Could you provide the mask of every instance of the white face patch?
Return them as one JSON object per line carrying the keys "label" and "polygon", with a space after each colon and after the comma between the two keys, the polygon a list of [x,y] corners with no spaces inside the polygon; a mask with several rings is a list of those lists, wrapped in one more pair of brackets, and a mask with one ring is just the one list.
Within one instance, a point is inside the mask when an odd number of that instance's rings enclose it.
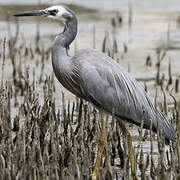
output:
{"label": "white face patch", "polygon": [[49,15],[51,16],[47,16],[55,19],[63,18],[63,16],[61,15],[65,14],[69,14],[70,16],[70,14],[64,7],[59,5],[60,6],[52,6],[48,8],[44,9],[46,10],[50,10],[48,11],[54,10],[58,10],[57,14],[55,16]]}

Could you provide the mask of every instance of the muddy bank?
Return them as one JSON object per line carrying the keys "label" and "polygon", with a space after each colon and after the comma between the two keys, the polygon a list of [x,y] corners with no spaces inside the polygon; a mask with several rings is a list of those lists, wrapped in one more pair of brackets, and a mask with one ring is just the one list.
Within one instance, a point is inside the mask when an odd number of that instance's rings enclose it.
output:
{"label": "muddy bank", "polygon": [[[44,9],[52,5],[50,4],[40,4],[38,5],[0,5],[0,18],[1,22],[3,19],[3,21],[8,19],[8,20],[12,20],[12,15],[18,12],[30,11],[33,10]],[[91,14],[95,14],[96,12],[96,15],[99,11],[95,9],[85,7],[72,4],[68,4],[68,8],[69,7],[77,14],[88,14],[90,16]],[[64,5],[66,5],[65,3]]]}

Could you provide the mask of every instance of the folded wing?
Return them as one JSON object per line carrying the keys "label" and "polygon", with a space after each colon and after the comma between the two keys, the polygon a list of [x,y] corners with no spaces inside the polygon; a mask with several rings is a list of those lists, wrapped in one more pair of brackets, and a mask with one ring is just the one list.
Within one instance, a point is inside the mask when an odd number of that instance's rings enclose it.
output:
{"label": "folded wing", "polygon": [[147,93],[145,91],[143,87],[126,71],[117,63],[110,58],[100,53],[98,60],[94,61],[93,60],[88,63],[84,64],[81,71],[81,87],[83,91],[92,103],[108,112],[114,112],[116,116],[137,125],[141,125],[142,120],[144,119],[144,128],[150,129],[152,120],[152,130],[156,132],[157,130],[157,118],[159,123],[159,127],[165,129],[165,135],[166,139],[175,140],[176,135],[172,126],[164,115],[160,111],[156,109]]}

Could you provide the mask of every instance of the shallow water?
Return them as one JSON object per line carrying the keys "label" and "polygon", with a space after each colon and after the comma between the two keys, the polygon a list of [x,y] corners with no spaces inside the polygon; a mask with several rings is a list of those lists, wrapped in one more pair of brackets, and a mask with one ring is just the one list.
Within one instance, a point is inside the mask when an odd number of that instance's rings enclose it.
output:
{"label": "shallow water", "polygon": [[168,11],[179,11],[180,7],[180,3],[179,0],[174,0],[170,1],[166,0],[151,0],[153,1],[145,0],[144,1],[138,0],[123,0],[119,1],[111,0],[104,0],[103,3],[101,1],[97,0],[86,1],[82,0],[75,0],[77,1],[71,0],[61,0],[60,2],[57,0],[31,0],[31,2],[23,0],[19,0],[15,2],[14,0],[8,0],[0,2],[2,4],[36,4],[40,3],[53,4],[57,4],[61,3],[81,5],[82,6],[89,7],[101,10],[112,10],[110,11],[119,10],[126,10],[128,6],[131,3],[133,5],[133,9],[136,10],[145,10],[145,11],[149,10]]}
{"label": "shallow water", "polygon": [[[100,2],[98,0],[86,1],[78,0],[73,6],[73,8],[77,13],[79,21],[78,31],[78,35],[76,39],[76,49],[89,48],[93,48],[93,28],[95,28],[95,47],[100,50],[102,50],[102,42],[105,35],[105,31],[109,31],[111,42],[114,36],[115,37],[118,45],[120,64],[130,71],[136,77],[142,79],[155,78],[156,72],[156,66],[157,60],[156,53],[156,49],[160,47],[163,49],[167,49],[166,56],[161,65],[161,75],[164,74],[166,79],[168,78],[168,69],[169,59],[171,60],[173,80],[179,74],[180,62],[179,64],[180,32],[179,25],[177,20],[180,15],[178,11],[180,4],[179,0],[165,1],[160,0],[156,1],[138,1],[140,0],[132,1],[113,1],[107,0]],[[37,30],[37,24],[39,24],[41,42],[48,46],[52,46],[53,40],[56,34],[57,34],[63,30],[63,26],[56,22],[42,18],[19,18],[20,38],[25,40],[28,45],[34,46],[34,41]],[[30,6],[26,1],[20,0],[14,7],[14,1],[9,0],[5,2],[0,2],[0,39],[7,38],[11,35],[15,35],[16,24],[17,18],[11,16],[15,13],[27,10],[44,8],[49,5],[36,5],[37,1],[32,1]],[[116,16],[118,10],[123,20],[123,24],[114,29],[111,25],[111,18]],[[128,8],[130,3],[132,6],[132,24],[130,28],[128,22]],[[148,55],[150,55],[152,60],[152,67],[145,67],[145,61]],[[151,80],[149,83],[151,97],[153,97],[155,91],[153,90],[154,84]],[[44,67],[46,72],[52,71],[51,62]],[[70,53],[72,55],[74,54],[75,42],[73,42],[71,46]],[[128,48],[128,53],[123,53],[123,45],[126,44]],[[70,0],[68,1],[61,1],[67,3],[74,3]],[[43,1],[43,3],[48,3],[51,1]],[[56,0],[52,2],[56,5]],[[102,6],[98,6],[99,2]]]}
{"label": "shallow water", "polygon": [[[178,24],[176,20],[180,14],[176,9],[179,3],[177,1],[169,5],[168,1],[161,6],[159,5],[162,3],[160,0],[155,3],[143,1],[143,3],[138,1],[133,3],[132,8],[133,15],[132,18],[132,25],[131,30],[128,24],[128,3],[125,1],[120,1],[106,5],[111,2],[108,0],[103,3],[105,7],[108,7],[109,9],[114,8],[108,13],[106,8],[98,9],[97,5],[95,11],[86,8],[92,7],[100,1],[89,1],[85,4],[80,0],[75,3],[82,6],[81,8],[74,8],[78,11],[79,27],[77,41],[77,49],[85,48],[91,48],[93,43],[93,29],[95,26],[96,38],[96,48],[100,50],[102,49],[102,43],[106,29],[111,35],[113,30],[111,26],[111,18],[115,17],[117,9],[114,7],[118,7],[123,19],[123,26],[116,28],[114,37],[116,37],[121,58],[124,42],[128,47],[128,52],[125,56],[121,64],[127,68],[127,67],[130,62],[131,70],[136,76],[152,76],[148,73],[151,72],[154,77],[155,70],[155,66],[147,70],[145,66],[145,60],[148,55],[152,55],[153,65],[156,63],[156,57],[155,52],[156,48],[160,47],[170,49],[167,52],[167,59],[169,55],[172,62],[173,72],[177,72],[180,67],[177,58],[179,56],[180,40]],[[62,30],[62,26],[60,27],[58,23],[42,18],[22,18],[18,20],[20,24],[20,34],[25,37],[29,43],[33,43],[30,40],[36,33],[37,20],[40,22],[40,33],[41,39],[45,41],[49,36],[54,35],[54,36]],[[0,38],[8,37],[7,29],[10,28],[10,34],[15,34],[15,18],[11,16],[13,13],[34,8],[39,9],[38,6],[33,6],[28,8],[28,6],[17,6],[15,9],[8,5],[7,7],[0,6]],[[162,69],[166,75],[167,70],[168,60],[162,62]],[[9,23],[8,25],[6,16],[2,10],[8,9],[9,17]],[[169,39],[167,42],[167,33],[169,27]],[[47,43],[52,43],[53,39],[48,39]],[[69,3],[72,1],[65,1]],[[169,8],[166,7],[168,3]],[[21,4],[22,1],[18,2]]]}
{"label": "shallow water", "polygon": [[[155,78],[156,74],[156,64],[157,60],[156,53],[156,49],[160,47],[163,49],[167,49],[167,54],[161,65],[161,74],[164,74],[166,79],[168,78],[168,68],[169,60],[171,60],[172,76],[174,80],[179,73],[180,65],[179,61],[180,51],[180,29],[178,26],[177,19],[180,15],[180,4],[179,0],[167,1],[160,0],[156,1],[142,1],[136,0],[132,2],[132,11],[133,9],[132,23],[131,28],[128,24],[128,10],[129,2],[125,0],[121,1],[114,1],[106,0],[102,2],[97,0],[86,1],[78,0],[75,5],[81,5],[81,11],[78,11],[79,26],[78,31],[78,35],[75,42],[71,45],[70,54],[73,55],[76,43],[76,49],[89,48],[93,48],[93,29],[95,26],[95,47],[100,50],[102,50],[102,43],[105,35],[105,31],[109,32],[111,39],[115,36],[118,44],[120,64],[127,69],[129,68],[136,78],[144,79],[151,78]],[[37,19],[33,18],[23,18],[19,20],[20,34],[19,38],[25,39],[27,44],[34,46],[33,44],[36,33],[37,25],[39,23],[41,42],[44,42],[45,46],[51,46],[55,35],[62,31],[63,26],[56,22],[54,22],[40,18]],[[13,8],[9,5],[15,2],[12,0],[8,0],[6,6],[0,6],[0,39],[15,34],[16,19],[10,15],[24,9],[31,9],[27,6],[17,6],[17,8]],[[61,106],[61,101],[57,100],[61,98],[61,91],[64,91],[67,99],[74,99],[74,96],[68,92],[61,86],[57,80],[55,80],[55,84],[57,90],[55,95],[57,106]],[[115,16],[117,11],[119,11],[123,19],[123,24],[114,29],[111,25],[111,18]],[[154,98],[155,92],[154,81],[147,82],[149,95]],[[50,60],[47,64],[44,71],[47,75],[51,75],[52,69]],[[145,61],[148,55],[150,55],[152,60],[152,67],[145,67]],[[150,154],[150,143],[143,143],[143,151]],[[9,67],[6,65],[6,77],[8,81],[11,81],[10,77],[8,74]],[[7,14],[4,14],[5,10],[3,12],[4,7],[9,8],[8,14],[9,12],[9,18],[7,18]],[[131,132],[133,136],[138,136],[137,130],[133,129]],[[123,44],[127,45],[128,49],[127,53],[124,53]],[[29,4],[22,0],[17,2],[19,4]],[[158,101],[162,102],[162,92],[159,96]],[[156,142],[154,146],[155,153],[158,150]],[[30,63],[32,66],[36,66],[30,60],[26,63]],[[16,108],[11,111],[15,116],[16,112]],[[62,1],[60,2],[74,3],[74,1]],[[173,100],[168,96],[167,98],[169,103]],[[134,141],[135,149],[138,141]],[[39,88],[40,96],[42,92],[41,88]],[[30,1],[35,4],[38,1]],[[49,3],[49,1],[43,1],[43,3]],[[179,93],[175,95],[179,98]],[[0,4],[4,4],[1,1]],[[52,2],[56,3],[55,0]]]}

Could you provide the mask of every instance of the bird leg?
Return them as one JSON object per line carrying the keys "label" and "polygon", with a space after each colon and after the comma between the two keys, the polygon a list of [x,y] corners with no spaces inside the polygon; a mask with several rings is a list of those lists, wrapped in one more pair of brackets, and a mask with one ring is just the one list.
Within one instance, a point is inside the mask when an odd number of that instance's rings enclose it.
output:
{"label": "bird leg", "polygon": [[131,170],[132,178],[133,180],[137,180],[137,178],[135,168],[135,161],[133,147],[132,142],[132,138],[130,133],[127,129],[125,125],[122,121],[123,120],[118,119],[119,126],[121,129],[124,136],[127,136],[128,142],[128,147],[129,153],[131,164]]}
{"label": "bird leg", "polygon": [[99,166],[102,156],[104,149],[105,146],[107,142],[106,137],[107,139],[106,135],[107,137],[106,132],[106,120],[104,120],[103,116],[102,119],[102,130],[99,142],[98,151],[95,164],[95,167],[92,175],[92,179],[95,180],[96,180],[97,174],[97,170]]}

